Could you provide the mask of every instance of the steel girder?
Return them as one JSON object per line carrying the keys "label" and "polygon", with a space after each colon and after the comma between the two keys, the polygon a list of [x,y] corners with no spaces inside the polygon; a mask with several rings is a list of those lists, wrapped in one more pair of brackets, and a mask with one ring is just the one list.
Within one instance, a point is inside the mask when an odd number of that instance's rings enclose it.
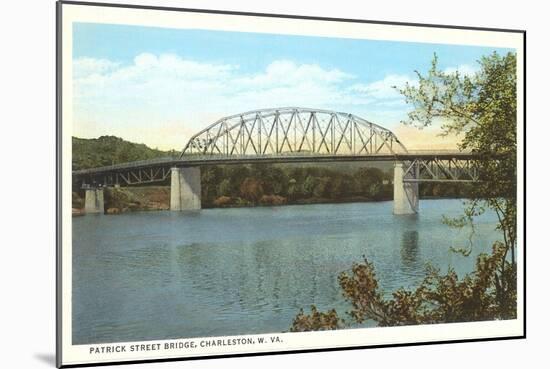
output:
{"label": "steel girder", "polygon": [[392,154],[407,153],[406,149],[391,131],[352,114],[323,110],[293,107],[256,110],[222,118],[195,135],[191,138],[181,153],[181,157],[190,155],[243,156],[257,156],[294,154],[308,155],[357,155],[366,156],[374,154]]}
{"label": "steel girder", "polygon": [[411,161],[405,162],[404,182],[475,182],[479,180],[478,172],[475,160],[456,158],[438,158],[437,156],[432,158],[417,158]]}
{"label": "steel girder", "polygon": [[128,186],[143,184],[156,183],[162,182],[168,179],[171,173],[171,168],[168,166],[160,166],[158,167],[142,167],[123,169],[107,172],[93,173],[81,176],[81,180],[84,185],[101,186],[113,186],[117,185]]}

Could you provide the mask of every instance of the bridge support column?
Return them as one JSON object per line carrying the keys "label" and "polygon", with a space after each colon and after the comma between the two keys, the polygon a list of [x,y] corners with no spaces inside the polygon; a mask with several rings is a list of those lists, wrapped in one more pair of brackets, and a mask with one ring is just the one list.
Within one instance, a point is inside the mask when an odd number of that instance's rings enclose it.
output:
{"label": "bridge support column", "polygon": [[97,213],[104,214],[104,192],[103,188],[92,188],[85,190],[85,201],[84,212],[87,214]]}
{"label": "bridge support column", "polygon": [[196,167],[181,168],[175,167],[171,169],[171,185],[170,210],[176,211],[189,210],[196,210],[201,209],[201,177],[200,168]]}
{"label": "bridge support column", "polygon": [[404,182],[404,172],[403,163],[395,163],[394,170],[394,188],[393,213],[397,215],[405,215],[418,213],[419,198],[418,187],[418,183]]}

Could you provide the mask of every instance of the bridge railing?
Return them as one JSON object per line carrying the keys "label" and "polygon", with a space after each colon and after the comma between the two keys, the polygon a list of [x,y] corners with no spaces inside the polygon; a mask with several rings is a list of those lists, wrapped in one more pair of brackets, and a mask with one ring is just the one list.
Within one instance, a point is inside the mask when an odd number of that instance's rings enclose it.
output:
{"label": "bridge railing", "polygon": [[77,175],[98,172],[103,172],[112,171],[120,169],[136,168],[149,166],[157,164],[169,164],[172,162],[177,162],[178,158],[175,156],[166,156],[168,157],[163,157],[151,159],[122,163],[105,166],[86,169],[82,169],[73,171],[73,174]]}
{"label": "bridge railing", "polygon": [[434,156],[439,155],[449,155],[453,154],[460,155],[472,155],[471,151],[460,150],[456,149],[435,149],[437,150],[429,149],[420,149],[418,150],[407,150],[407,154],[410,155],[430,155]]}
{"label": "bridge railing", "polygon": [[435,157],[439,156],[446,157],[468,157],[472,155],[472,152],[446,149],[439,150],[410,150],[406,153],[398,154],[378,153],[370,153],[367,155],[362,155],[341,153],[337,154],[329,153],[314,153],[305,151],[301,152],[282,152],[275,154],[271,153],[267,154],[243,155],[231,154],[233,155],[213,154],[187,154],[181,157],[169,156],[152,159],[116,164],[88,169],[84,169],[73,171],[73,176],[86,175],[132,169],[161,166],[166,167],[180,165],[184,165],[187,163],[207,162],[244,161],[271,159],[275,159],[280,158],[282,161],[294,159],[309,158],[315,159],[332,158],[345,158],[349,157],[350,159],[362,157],[379,158],[387,159],[393,157],[397,160],[407,160],[412,159],[416,156],[420,157],[425,156]]}

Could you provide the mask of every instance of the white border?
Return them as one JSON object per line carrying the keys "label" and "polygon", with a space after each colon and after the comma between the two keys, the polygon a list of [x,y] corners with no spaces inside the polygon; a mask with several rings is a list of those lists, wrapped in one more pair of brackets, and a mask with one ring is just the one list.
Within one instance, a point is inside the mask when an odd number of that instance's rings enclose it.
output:
{"label": "white border", "polygon": [[[258,17],[204,13],[195,13],[141,9],[87,6],[62,4],[62,80],[63,102],[61,116],[63,122],[61,144],[63,154],[62,171],[62,188],[71,188],[72,84],[72,23],[77,22],[86,22],[120,24],[170,28],[184,28],[333,37],[484,46],[513,48],[517,50],[518,94],[518,178],[523,178],[523,109],[523,34],[517,33],[379,24]],[[71,192],[66,190],[62,194],[63,213],[62,256],[62,361],[62,365],[135,360],[176,358],[216,355],[360,346],[515,336],[523,335],[523,238],[523,180],[518,180],[518,316],[517,320],[401,327],[357,329],[323,332],[293,333],[259,335],[238,337],[266,337],[277,336],[284,342],[259,346],[226,346],[206,349],[202,348],[170,351],[151,351],[135,353],[103,354],[89,355],[90,347],[113,345],[72,345],[71,308],[72,275]],[[177,341],[202,341],[198,339],[147,341],[162,344]],[[141,343],[116,343],[128,346]]]}

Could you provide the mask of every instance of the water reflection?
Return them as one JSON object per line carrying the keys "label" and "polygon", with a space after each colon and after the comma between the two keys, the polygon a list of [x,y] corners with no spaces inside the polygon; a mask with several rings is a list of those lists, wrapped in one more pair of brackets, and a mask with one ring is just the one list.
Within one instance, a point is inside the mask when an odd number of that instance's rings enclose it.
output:
{"label": "water reflection", "polygon": [[401,246],[401,257],[402,263],[404,267],[408,267],[415,266],[418,260],[419,254],[419,246],[418,242],[419,238],[418,230],[407,230],[402,233]]}

